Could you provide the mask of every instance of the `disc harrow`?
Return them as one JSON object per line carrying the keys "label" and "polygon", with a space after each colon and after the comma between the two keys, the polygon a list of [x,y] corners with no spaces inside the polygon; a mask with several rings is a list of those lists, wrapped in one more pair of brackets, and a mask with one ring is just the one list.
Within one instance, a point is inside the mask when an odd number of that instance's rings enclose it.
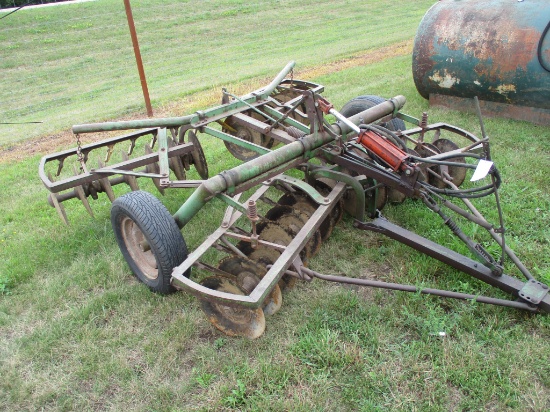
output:
{"label": "disc harrow", "polygon": [[[76,134],[77,148],[64,151],[45,156],[41,160],[39,167],[39,175],[47,189],[51,192],[48,197],[49,204],[56,209],[63,222],[68,223],[67,216],[62,202],[76,198],[81,201],[90,215],[94,217],[88,198],[98,199],[98,194],[105,193],[112,203],[115,199],[114,185],[127,184],[133,192],[139,190],[138,178],[150,178],[160,193],[164,195],[164,188],[160,181],[167,178],[171,170],[178,180],[185,180],[187,172],[192,164],[202,179],[208,179],[208,166],[200,143],[193,131],[189,131],[187,144],[183,139],[183,134],[178,143],[174,139],[177,134],[177,128],[170,129],[171,136],[167,137],[165,128],[160,133],[164,133],[165,147],[156,149],[160,128],[148,128],[136,132],[81,146],[80,136]],[[167,152],[167,162],[162,172],[159,163],[159,152]],[[97,157],[97,168],[89,168],[95,157]],[[144,151],[144,156],[137,156],[136,147]],[[66,165],[71,165],[72,174],[66,174]],[[121,149],[129,143],[128,150]]]}
{"label": "disc harrow", "polygon": [[[314,279],[427,294],[505,306],[536,312],[550,312],[548,286],[535,279],[507,244],[498,193],[502,178],[491,158],[489,140],[485,135],[481,138],[448,123],[429,123],[427,113],[418,119],[401,112],[406,99],[402,96],[386,99],[366,94],[349,101],[339,112],[322,96],[323,86],[286,77],[295,65],[290,62],[268,86],[238,98],[224,89],[221,105],[185,117],[78,125],[73,127],[79,147],[42,158],[39,175],[51,193],[49,200],[66,222],[62,202],[78,197],[91,214],[88,198],[104,192],[113,203],[110,219],[120,248],[133,273],[155,293],[169,293],[182,289],[196,296],[208,320],[227,336],[261,337],[266,327],[265,316],[276,314],[282,306],[283,292],[297,283]],[[327,275],[311,270],[309,264],[342,219],[344,211],[352,215],[356,228],[385,235],[512,295],[512,300],[344,276]],[[381,212],[387,203],[401,203],[408,198],[416,199],[430,209],[470,251],[470,258],[387,221]],[[218,227],[189,252],[183,234],[208,202],[225,203],[226,211]],[[230,153],[243,163],[210,177],[199,135],[206,134],[222,140]],[[193,191],[176,213],[170,213],[155,196],[139,190],[138,178],[150,178],[161,193],[175,188]],[[495,256],[460,227],[459,218],[468,226],[484,229],[495,242]],[[476,198],[494,196],[499,221],[490,224],[473,203]],[[132,129],[136,132],[81,146],[80,134]],[[112,187],[125,182],[133,191],[116,199]],[[504,261],[525,277],[524,281],[504,273]],[[113,161],[114,146],[130,142],[130,148]],[[92,155],[107,150],[95,169],[88,168]],[[66,163],[73,163],[72,176],[61,177]],[[201,180],[185,180],[192,165]],[[146,155],[132,156],[134,149],[142,147]],[[51,169],[56,169],[57,181],[51,178]]]}

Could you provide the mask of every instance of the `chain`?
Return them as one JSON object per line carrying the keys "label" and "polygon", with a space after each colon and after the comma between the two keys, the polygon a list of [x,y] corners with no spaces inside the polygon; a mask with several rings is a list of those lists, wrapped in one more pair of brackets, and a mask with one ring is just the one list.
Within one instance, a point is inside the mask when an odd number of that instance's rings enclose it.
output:
{"label": "chain", "polygon": [[83,173],[87,173],[84,156],[82,153],[82,147],[80,137],[78,133],[75,136],[77,145],[77,149],[76,151],[78,160],[80,164],[80,171]]}
{"label": "chain", "polygon": [[291,84],[291,88],[295,87],[293,86],[294,74],[294,68],[292,68],[290,72],[290,79],[291,83],[289,84]]}

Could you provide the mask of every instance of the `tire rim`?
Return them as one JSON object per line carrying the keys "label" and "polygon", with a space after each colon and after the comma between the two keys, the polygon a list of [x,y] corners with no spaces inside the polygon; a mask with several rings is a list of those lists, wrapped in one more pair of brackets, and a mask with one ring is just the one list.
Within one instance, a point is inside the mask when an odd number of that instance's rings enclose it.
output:
{"label": "tire rim", "polygon": [[143,249],[143,245],[147,243],[146,237],[136,223],[130,217],[124,217],[121,222],[121,233],[128,251],[132,259],[147,279],[151,280],[155,280],[158,278],[159,274],[157,263],[155,257],[150,249],[145,251]]}

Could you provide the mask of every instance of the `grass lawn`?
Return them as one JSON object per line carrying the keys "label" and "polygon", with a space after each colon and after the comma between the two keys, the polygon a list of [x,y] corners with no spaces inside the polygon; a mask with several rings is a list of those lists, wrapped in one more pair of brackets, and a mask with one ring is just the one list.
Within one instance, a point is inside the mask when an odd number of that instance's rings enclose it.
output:
{"label": "grass lawn", "polygon": [[[272,76],[290,60],[298,60],[302,67],[317,66],[361,52],[411,39],[422,16],[433,1],[404,2],[400,7],[388,0],[366,2],[341,0],[287,0],[273,1],[269,0],[163,1],[144,0],[131,2],[151,97],[156,113],[165,105],[193,93],[260,76]],[[20,11],[2,20],[0,27],[0,123],[42,121],[42,124],[1,125],[0,147],[48,133],[54,133],[72,124],[103,120],[145,110],[123,3],[118,0],[101,1]]]}
{"label": "grass lawn", "polygon": [[[4,136],[0,171],[0,410],[136,410],[141,411],[236,410],[317,411],[504,410],[545,411],[550,409],[550,318],[505,308],[365,288],[357,289],[318,281],[302,283],[285,295],[281,311],[267,319],[266,334],[254,341],[224,337],[206,321],[195,298],[183,293],[163,297],[152,293],[132,276],[116,245],[109,220],[110,203],[104,195],[92,203],[96,219],[89,218],[79,201],[65,202],[71,226],[64,226],[46,200],[46,192],[36,174],[40,153],[16,161],[9,150],[33,153],[15,142],[52,131],[60,134],[71,123],[126,116],[139,116],[140,96],[130,49],[125,56],[121,48],[129,45],[125,23],[109,24],[115,9],[124,12],[118,2],[103,1],[83,4],[66,20],[92,24],[97,29],[76,41],[86,51],[76,54],[77,43],[56,59],[34,49],[36,67],[62,67],[73,58],[83,63],[82,54],[104,54],[100,76],[88,71],[87,82],[76,76],[77,91],[88,83],[92,89],[115,68],[120,73],[93,96],[73,90],[72,101],[54,107],[49,92],[39,116],[52,121],[27,134],[17,127]],[[133,6],[156,111],[172,115],[188,113],[220,100],[211,88],[223,84],[240,93],[278,72],[290,58],[298,61],[297,73],[326,86],[325,96],[338,107],[359,94],[406,95],[405,112],[417,116],[429,110],[431,122],[444,121],[480,134],[476,116],[431,108],[416,92],[412,80],[409,56],[382,48],[410,41],[421,15],[432,2],[403,3],[399,8],[389,2],[254,2],[155,3],[144,1]],[[539,280],[550,283],[550,194],[546,172],[550,165],[550,128],[510,120],[485,119],[494,158],[504,179],[502,192],[509,244]],[[321,273],[339,273],[503,297],[507,296],[388,239],[352,228],[352,218],[345,217],[310,265]],[[383,211],[390,220],[447,245],[456,245],[448,230],[420,203],[409,201]],[[29,82],[12,95],[15,118],[31,119],[24,109],[25,94],[30,106],[40,104],[39,92],[46,85]],[[36,15],[19,13],[27,19],[24,38],[32,39],[30,28],[65,31],[53,7]],[[202,142],[213,175],[232,164],[222,144],[206,137]],[[207,233],[206,222],[193,222],[182,232],[192,247]],[[190,43],[203,58],[207,52],[188,38],[210,39],[207,63],[183,58]],[[173,213],[190,193],[172,189],[161,200]],[[300,28],[295,35],[304,42],[287,48],[282,40],[294,32],[283,27]],[[26,58],[8,63],[2,58],[2,72],[13,75],[7,65],[32,67]],[[101,46],[110,31],[122,33],[113,47]],[[342,22],[325,31],[320,21]],[[141,187],[157,195],[155,187],[146,181]],[[64,146],[72,142],[54,139],[50,144]],[[357,14],[361,17],[351,23],[343,19]],[[56,80],[58,88],[65,88],[62,75]],[[303,36],[306,30],[316,30],[317,36]],[[247,23],[255,27],[254,35],[246,31]],[[118,196],[130,189],[116,186]],[[209,206],[214,216],[224,211]],[[0,93],[6,94],[4,77]],[[177,46],[180,54],[168,51]]]}

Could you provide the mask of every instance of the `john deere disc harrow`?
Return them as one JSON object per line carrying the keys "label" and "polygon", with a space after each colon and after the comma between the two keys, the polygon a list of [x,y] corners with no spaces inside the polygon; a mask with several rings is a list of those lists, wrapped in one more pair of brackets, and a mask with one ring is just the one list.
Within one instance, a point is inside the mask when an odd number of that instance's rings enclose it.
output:
{"label": "john deere disc harrow", "polygon": [[[295,285],[298,280],[311,281],[315,278],[336,282],[429,294],[517,308],[530,311],[550,311],[548,286],[536,280],[507,245],[498,193],[502,178],[490,157],[489,140],[445,123],[429,124],[427,113],[418,119],[400,112],[406,100],[402,95],[388,100],[368,94],[349,101],[340,112],[321,96],[323,86],[286,77],[295,65],[291,63],[267,86],[239,98],[223,89],[222,105],[184,117],[73,126],[78,148],[43,157],[39,173],[50,194],[49,200],[66,223],[67,219],[62,203],[77,197],[91,214],[88,199],[103,193],[113,202],[111,219],[117,242],[133,273],[154,292],[163,293],[184,290],[196,295],[208,320],[226,335],[256,338],[264,334],[266,315],[277,315],[283,300],[281,291]],[[354,217],[354,227],[383,234],[513,295],[511,300],[343,276],[325,275],[311,270],[308,265],[341,221],[344,210]],[[387,203],[399,203],[408,198],[416,199],[430,209],[468,247],[471,257],[467,257],[387,221],[380,212]],[[219,226],[189,253],[184,238],[187,226],[210,201],[225,203],[226,211]],[[200,138],[203,133],[222,140],[230,153],[244,162],[210,178]],[[151,178],[159,191],[182,188],[194,191],[173,215],[152,195],[138,190],[138,178]],[[496,257],[459,226],[459,220],[486,231],[495,241]],[[494,196],[498,220],[490,224],[473,204],[476,198]],[[83,144],[85,133],[135,129],[138,131],[96,143]],[[509,260],[526,279],[522,280],[504,273],[504,260]],[[123,182],[133,190],[117,199],[112,187]],[[192,165],[202,180],[185,180]],[[131,147],[115,159],[116,147],[123,145]],[[92,158],[100,154],[96,168],[91,168]],[[328,114],[337,120],[331,124],[327,119]],[[73,168],[64,176],[68,163]],[[145,154],[136,157],[138,148]]]}

